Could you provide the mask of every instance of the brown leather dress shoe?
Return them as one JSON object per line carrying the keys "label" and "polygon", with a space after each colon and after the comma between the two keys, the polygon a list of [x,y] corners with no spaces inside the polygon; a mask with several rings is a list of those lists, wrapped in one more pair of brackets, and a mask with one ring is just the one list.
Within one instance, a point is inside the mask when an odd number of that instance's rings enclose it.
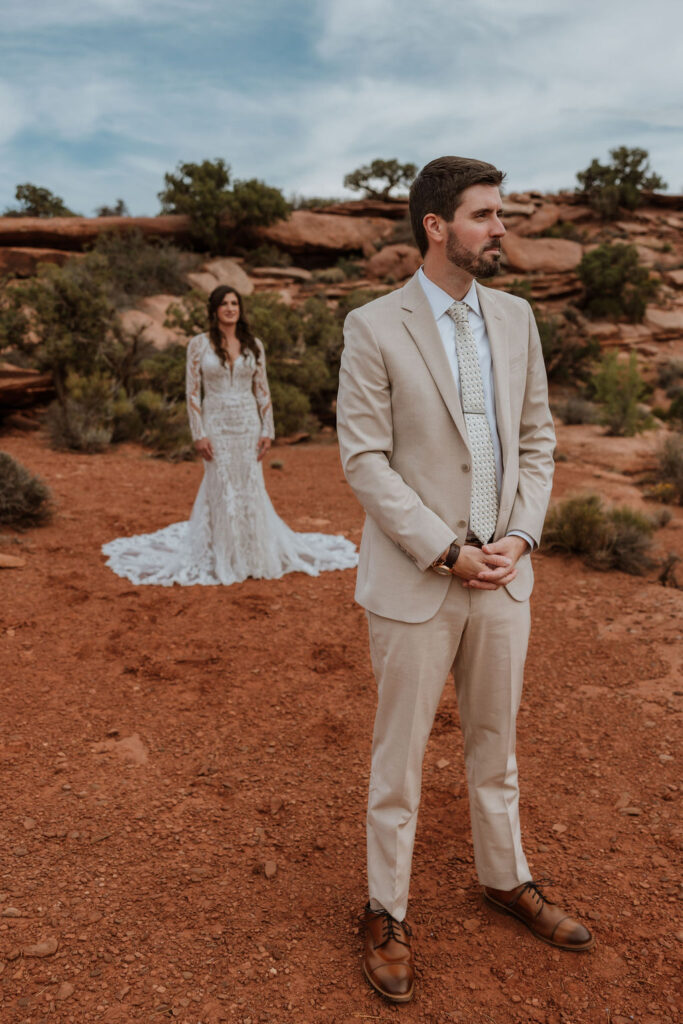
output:
{"label": "brown leather dress shoe", "polygon": [[364,973],[371,986],[384,998],[395,1003],[406,1003],[412,999],[414,991],[414,968],[409,938],[412,932],[406,922],[398,922],[385,910],[373,911],[368,903],[365,908],[363,918],[365,930],[365,952],[363,962]]}
{"label": "brown leather dress shoe", "polygon": [[543,880],[537,882],[529,881],[507,892],[485,887],[484,894],[486,901],[499,911],[512,915],[524,923],[537,938],[559,949],[578,952],[590,950],[595,944],[595,938],[588,929],[568,916],[562,909],[547,899],[542,893]]}

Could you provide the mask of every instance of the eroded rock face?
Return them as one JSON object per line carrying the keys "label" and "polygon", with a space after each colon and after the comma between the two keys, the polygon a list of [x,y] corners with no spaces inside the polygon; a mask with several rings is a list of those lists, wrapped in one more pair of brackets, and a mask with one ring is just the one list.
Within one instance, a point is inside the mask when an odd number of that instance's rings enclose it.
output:
{"label": "eroded rock face", "polygon": [[517,234],[510,232],[502,238],[502,247],[508,264],[512,269],[525,272],[531,271],[562,272],[573,270],[581,260],[583,253],[582,246],[577,242],[561,239],[544,238],[540,239],[524,238]]}
{"label": "eroded rock face", "polygon": [[216,284],[229,286],[234,288],[242,295],[250,295],[254,289],[254,285],[248,275],[236,261],[228,258],[217,258],[206,262],[202,265],[201,270],[210,274],[215,280]]}
{"label": "eroded rock face", "polygon": [[389,237],[393,229],[392,222],[385,218],[371,217],[348,217],[302,210],[293,212],[288,220],[266,227],[260,228],[258,234],[264,241],[272,243],[291,253],[329,256],[335,254],[341,255],[360,251],[368,259],[375,251],[374,243]]}
{"label": "eroded rock face", "polygon": [[21,277],[35,276],[39,263],[50,263],[61,265],[78,255],[72,252],[56,249],[21,247],[0,248],[0,274],[8,274]]}
{"label": "eroded rock face", "polygon": [[183,215],[163,215],[156,217],[112,217],[90,218],[80,217],[26,218],[0,217],[0,246],[52,247],[58,249],[79,250],[95,241],[100,234],[109,231],[125,231],[137,229],[146,237],[156,237],[177,240],[190,238],[190,218]]}
{"label": "eroded rock face", "polygon": [[560,208],[557,204],[549,203],[546,203],[536,208],[533,214],[526,220],[519,223],[515,228],[515,233],[522,236],[526,236],[539,234],[555,225],[558,221],[560,217]]}
{"label": "eroded rock face", "polygon": [[405,244],[387,245],[372,256],[367,262],[366,269],[369,276],[379,279],[391,277],[396,281],[401,281],[413,275],[422,263],[422,258],[419,251],[416,247]]}

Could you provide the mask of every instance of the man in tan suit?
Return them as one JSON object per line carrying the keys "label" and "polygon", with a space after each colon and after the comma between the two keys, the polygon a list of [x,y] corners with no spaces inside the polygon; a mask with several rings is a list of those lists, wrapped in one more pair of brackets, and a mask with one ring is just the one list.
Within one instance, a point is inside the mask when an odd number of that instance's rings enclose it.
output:
{"label": "man in tan suit", "polygon": [[552,484],[554,438],[541,345],[528,302],[481,286],[475,279],[493,277],[499,268],[503,229],[499,188],[504,175],[489,163],[445,156],[423,167],[410,190],[410,220],[425,263],[405,286],[352,312],[346,320],[338,402],[338,434],[345,475],[366,512],[355,597],[368,613],[371,655],[378,686],[367,823],[369,900],[365,910],[366,944],[363,970],[374,989],[393,1002],[406,1002],[413,996],[414,976],[409,927],[405,922],[414,838],[419,807],[423,756],[446,678],[453,671],[462,724],[476,869],[488,903],[520,919],[538,937],[563,950],[591,949],[593,935],[550,902],[532,879],[521,844],[514,734],[529,632],[529,599],[534,579],[529,554],[539,542]]}

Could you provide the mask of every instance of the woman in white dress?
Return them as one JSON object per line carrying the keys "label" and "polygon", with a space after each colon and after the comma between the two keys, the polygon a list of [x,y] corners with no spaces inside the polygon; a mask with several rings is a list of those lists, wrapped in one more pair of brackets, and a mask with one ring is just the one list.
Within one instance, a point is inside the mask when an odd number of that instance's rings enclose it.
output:
{"label": "woman in white dress", "polygon": [[204,475],[188,522],[175,523],[156,532],[111,541],[101,548],[112,571],[136,584],[227,585],[252,578],[276,578],[297,570],[315,576],[321,571],[351,568],[357,564],[356,546],[342,536],[294,532],[277,516],[265,488],[261,463],[274,438],[273,417],[262,342],[253,337],[244,314],[240,295],[229,286],[219,286],[209,295],[209,331],[191,338],[187,350],[187,408],[195,448],[204,460]]}

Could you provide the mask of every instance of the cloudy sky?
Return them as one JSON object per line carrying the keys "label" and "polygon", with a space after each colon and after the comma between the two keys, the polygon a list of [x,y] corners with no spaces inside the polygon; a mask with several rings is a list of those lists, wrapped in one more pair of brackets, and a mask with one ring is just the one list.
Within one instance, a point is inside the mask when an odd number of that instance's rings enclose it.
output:
{"label": "cloudy sky", "polygon": [[377,156],[421,163],[444,153],[482,157],[508,170],[508,189],[573,187],[575,172],[616,145],[641,146],[650,152],[651,164],[675,192],[683,192],[683,5],[666,0],[300,0],[25,0],[0,0],[0,210],[13,203],[16,184],[28,181],[51,189],[84,215],[121,196],[134,214],[156,214],[164,174],[181,162],[224,157],[237,178],[258,177],[292,195],[343,196],[343,174]]}

